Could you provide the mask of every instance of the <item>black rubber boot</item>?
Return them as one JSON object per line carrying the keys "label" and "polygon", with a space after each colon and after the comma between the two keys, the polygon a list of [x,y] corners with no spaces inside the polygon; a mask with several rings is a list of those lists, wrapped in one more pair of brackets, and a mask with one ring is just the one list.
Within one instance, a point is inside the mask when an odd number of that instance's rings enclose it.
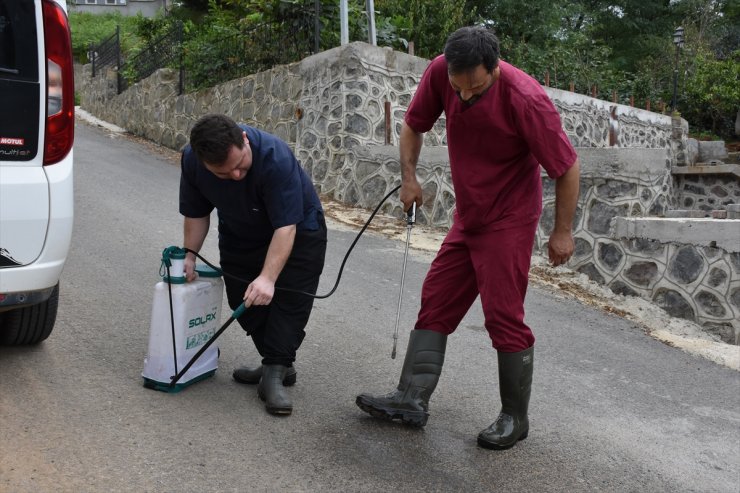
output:
{"label": "black rubber boot", "polygon": [[287,373],[288,367],[281,365],[263,365],[263,373],[258,386],[258,396],[265,402],[265,406],[268,413],[276,415],[290,415],[292,412],[292,404],[284,388],[283,383]]}
{"label": "black rubber boot", "polygon": [[426,330],[412,330],[399,383],[396,391],[383,396],[374,396],[367,394],[360,394],[356,399],[356,404],[364,411],[375,417],[388,420],[399,419],[404,423],[412,426],[423,427],[427,422],[429,414],[428,409],[428,402],[438,382],[444,360],[447,336],[437,332]]}
{"label": "black rubber boot", "polygon": [[[243,384],[257,384],[259,383],[263,373],[263,368],[261,365],[258,367],[242,367],[234,370],[232,375],[234,380]],[[291,386],[295,384],[297,379],[297,373],[294,367],[288,367],[283,383],[284,386]]]}
{"label": "black rubber boot", "polygon": [[530,397],[533,372],[533,360],[534,346],[529,349],[515,353],[506,353],[498,352],[499,383],[502,408],[498,418],[487,428],[479,433],[477,441],[480,446],[491,449],[501,450],[510,448],[520,440],[527,438],[529,429],[528,414],[528,406]]}

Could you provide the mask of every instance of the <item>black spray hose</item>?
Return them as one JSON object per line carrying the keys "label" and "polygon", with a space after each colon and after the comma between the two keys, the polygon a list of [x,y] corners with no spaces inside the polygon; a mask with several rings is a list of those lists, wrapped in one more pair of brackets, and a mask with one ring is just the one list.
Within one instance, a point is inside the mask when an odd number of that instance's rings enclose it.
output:
{"label": "black spray hose", "polygon": [[[336,281],[332,289],[326,295],[319,295],[298,290],[277,287],[274,289],[279,290],[303,294],[318,299],[325,299],[332,295],[336,290],[339,284],[343,270],[349,256],[359,239],[366,229],[385,201],[394,193],[399,190],[401,186],[399,185],[392,190],[381,200],[357,235],[346,253],[340,266]],[[174,387],[179,380],[208,348],[225,330],[232,322],[240,317],[246,311],[246,305],[243,303],[238,306],[229,318],[222,326],[175,376],[171,377],[170,388]],[[239,281],[249,283],[249,281],[227,273],[218,267],[212,264],[198,253],[185,247],[184,251],[192,253],[210,267],[226,276]]]}
{"label": "black spray hose", "polygon": [[[332,289],[327,294],[319,295],[303,291],[280,287],[276,286],[275,289],[287,292],[297,293],[312,297],[316,299],[325,299],[332,295],[336,290],[338,286],[346,263],[350,254],[362,235],[369,225],[372,220],[386,200],[393,194],[401,188],[400,184],[385,196],[376,207],[353,241],[346,253],[340,266],[336,281]],[[210,267],[225,276],[248,284],[252,281],[243,279],[228,273],[216,266],[212,264],[197,252],[187,248],[182,248],[187,252],[192,253]]]}

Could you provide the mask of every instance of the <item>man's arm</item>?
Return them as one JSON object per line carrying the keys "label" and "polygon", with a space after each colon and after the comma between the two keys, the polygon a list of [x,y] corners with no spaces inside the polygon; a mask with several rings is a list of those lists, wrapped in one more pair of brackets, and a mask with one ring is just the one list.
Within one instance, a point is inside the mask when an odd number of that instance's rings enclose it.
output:
{"label": "man's arm", "polygon": [[[210,225],[210,215],[199,218],[184,217],[184,247],[194,251],[199,252],[208,233]],[[194,254],[188,252],[186,256],[184,265],[185,269],[186,280],[191,281],[195,279],[195,274],[194,270],[196,258]]]}
{"label": "man's arm", "polygon": [[580,175],[578,158],[568,171],[556,179],[555,196],[555,223],[548,242],[548,251],[551,264],[557,266],[566,263],[572,255],[574,250],[574,242],[572,234],[572,225],[579,194],[579,181]]}
{"label": "man's arm", "polygon": [[422,196],[422,189],[416,178],[416,169],[423,141],[423,135],[414,131],[405,121],[401,127],[400,140],[400,156],[402,180],[402,184],[400,196],[405,211],[409,210],[415,201],[418,207],[423,204]]}
{"label": "man's arm", "polygon": [[269,246],[264,265],[260,274],[247,288],[244,295],[244,300],[247,307],[251,305],[266,305],[270,303],[274,295],[276,281],[287,261],[292,250],[296,233],[296,225],[290,225],[279,228],[275,230]]}

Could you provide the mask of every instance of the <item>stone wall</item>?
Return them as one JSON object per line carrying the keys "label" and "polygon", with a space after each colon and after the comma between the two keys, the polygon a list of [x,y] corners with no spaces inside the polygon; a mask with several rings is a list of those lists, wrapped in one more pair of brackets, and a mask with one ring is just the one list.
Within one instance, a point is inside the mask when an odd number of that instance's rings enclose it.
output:
{"label": "stone wall", "polygon": [[[357,42],[320,53],[298,62],[228,82],[195,93],[177,96],[177,79],[174,71],[162,69],[149,78],[136,84],[120,95],[116,95],[114,71],[91,80],[89,66],[83,70],[80,90],[83,108],[99,117],[168,146],[176,147],[184,141],[193,122],[205,112],[223,112],[238,120],[257,125],[280,136],[296,147],[302,158],[313,161],[315,149],[323,153],[319,161],[331,162],[336,154],[342,154],[355,145],[385,145],[385,125],[384,102],[391,102],[392,144],[397,144],[405,110],[429,60]],[[671,148],[674,129],[670,117],[553,88],[545,88],[561,114],[566,132],[576,147],[608,147],[609,108],[615,106],[619,124],[618,142],[621,147]],[[433,130],[425,135],[425,146],[446,145],[444,114]],[[336,176],[330,173],[324,178],[331,184]]]}
{"label": "stone wall", "polygon": [[740,220],[632,218],[616,217],[611,232],[612,242],[602,244],[612,252],[608,253],[614,260],[614,267],[601,282],[620,294],[638,296],[651,300],[674,316],[695,320],[725,341],[736,345],[740,343],[740,233]]}
{"label": "stone wall", "polygon": [[[404,114],[428,60],[361,43],[352,43],[308,58],[191,94],[177,95],[177,73],[164,69],[117,96],[114,71],[91,80],[89,66],[85,68],[81,89],[82,107],[96,116],[175,150],[183,147],[192,124],[203,114],[217,111],[280,136],[290,144],[320,192],[347,203],[371,209],[401,181],[397,145]],[[672,312],[726,327],[738,291],[719,291],[710,284],[722,276],[704,268],[702,290],[714,297],[696,292],[696,280],[683,284],[670,276],[671,265],[683,265],[684,259],[701,257],[707,267],[717,260],[699,248],[691,255],[681,241],[658,248],[637,238],[612,237],[609,227],[614,217],[637,218],[660,215],[673,205],[670,169],[688,163],[688,127],[686,121],[555,89],[545,88],[561,114],[565,130],[579,153],[582,169],[581,192],[575,224],[576,252],[570,266],[619,292],[633,293],[655,300]],[[417,172],[425,194],[425,205],[417,213],[418,222],[443,227],[450,226],[455,203],[446,150],[445,122],[443,117],[426,136]],[[544,207],[535,247],[545,253],[547,237],[553,222],[554,182],[544,177]],[[611,109],[618,119],[618,147],[608,147]],[[402,211],[395,198],[385,204],[383,211],[402,217]],[[738,284],[737,267],[724,269],[730,287]],[[390,106],[390,145],[386,145],[386,101]],[[671,280],[671,290],[654,280],[652,275]],[[729,250],[719,255],[727,265],[735,265],[724,257],[738,252]],[[729,195],[738,193],[730,183],[721,185]],[[712,309],[715,298],[722,309]],[[684,310],[682,299],[692,310]]]}
{"label": "stone wall", "polygon": [[[576,249],[569,266],[587,275],[594,281],[608,285],[612,277],[621,270],[624,253],[619,245],[610,238],[611,220],[615,217],[636,217],[662,215],[670,198],[670,160],[666,149],[638,149],[616,148],[604,149],[578,148],[581,170],[580,195],[573,227]],[[547,251],[547,240],[554,224],[555,198],[554,180],[543,178],[543,210],[535,243],[542,253]]]}
{"label": "stone wall", "polygon": [[675,209],[691,209],[709,212],[721,209],[730,204],[740,204],[740,180],[732,174],[698,174],[694,175],[674,175],[674,189]]}
{"label": "stone wall", "polygon": [[[339,198],[347,194],[343,186],[347,181],[339,179],[343,164],[352,149],[362,145],[368,146],[385,144],[385,120],[384,105],[387,100],[391,106],[391,144],[397,144],[406,109],[428,60],[360,43],[353,43],[344,47],[322,53],[301,62],[305,81],[300,105],[304,112],[296,148],[297,156],[311,172],[313,180],[321,191]],[[618,143],[622,147],[659,148],[672,150],[673,123],[670,117],[622,105],[617,105],[585,96],[550,88],[545,88],[561,115],[564,127],[572,143],[577,147],[608,147],[609,116],[611,108],[615,107],[619,126]],[[443,114],[432,130],[424,135],[425,147],[446,146],[445,119]]]}
{"label": "stone wall", "polygon": [[102,76],[91,78],[91,65],[85,65],[82,72],[81,89],[81,107],[95,116],[162,145],[178,150],[187,143],[190,130],[197,119],[207,113],[224,113],[239,121],[255,126],[274,134],[291,144],[296,141],[300,113],[298,103],[302,88],[302,80],[298,72],[299,66],[294,64],[275,68],[191,94],[178,95],[178,73],[170,69],[161,69],[118,96],[115,70],[109,70]]}

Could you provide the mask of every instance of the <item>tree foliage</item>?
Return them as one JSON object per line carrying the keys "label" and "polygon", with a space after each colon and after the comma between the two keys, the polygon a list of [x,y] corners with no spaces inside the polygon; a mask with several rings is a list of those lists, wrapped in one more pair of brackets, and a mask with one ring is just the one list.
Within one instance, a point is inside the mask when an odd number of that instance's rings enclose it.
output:
{"label": "tree foliage", "polygon": [[402,49],[408,47],[408,42],[414,42],[414,54],[431,59],[442,51],[447,35],[459,27],[475,22],[475,11],[467,10],[464,2],[428,0],[376,0],[375,7],[378,12],[378,18],[386,21],[395,28],[396,38],[395,48]]}
{"label": "tree foliage", "polygon": [[71,32],[73,55],[78,62],[87,63],[90,46],[99,42],[115,33],[116,27],[120,25],[120,41],[124,50],[130,49],[137,45],[140,41],[136,33],[138,23],[142,21],[143,16],[125,17],[119,13],[93,14],[85,12],[77,12],[71,9],[69,16]]}

